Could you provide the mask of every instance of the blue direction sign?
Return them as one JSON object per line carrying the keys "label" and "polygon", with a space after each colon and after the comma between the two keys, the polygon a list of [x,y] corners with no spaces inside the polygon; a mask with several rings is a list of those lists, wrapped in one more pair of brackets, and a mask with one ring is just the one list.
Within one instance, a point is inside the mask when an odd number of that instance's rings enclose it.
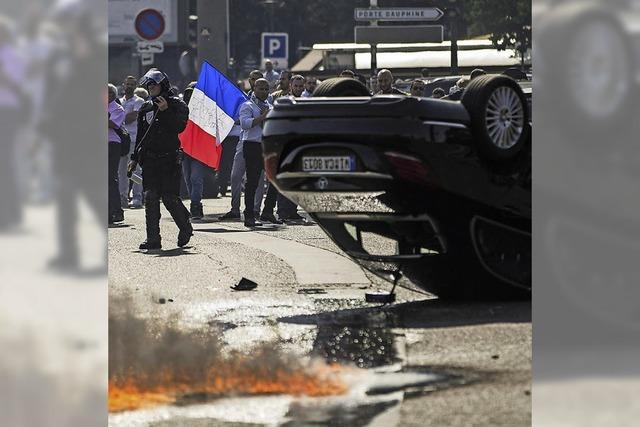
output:
{"label": "blue direction sign", "polygon": [[272,60],[276,68],[288,68],[288,33],[262,33],[262,65],[266,59]]}
{"label": "blue direction sign", "polygon": [[165,19],[161,12],[155,9],[144,9],[137,14],[134,25],[137,33],[143,40],[155,40],[163,35],[166,26]]}

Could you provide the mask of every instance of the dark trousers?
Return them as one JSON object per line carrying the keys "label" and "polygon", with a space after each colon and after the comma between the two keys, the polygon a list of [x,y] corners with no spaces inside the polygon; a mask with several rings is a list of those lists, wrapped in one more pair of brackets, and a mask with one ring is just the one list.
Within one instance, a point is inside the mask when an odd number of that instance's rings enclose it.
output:
{"label": "dark trousers", "polygon": [[24,119],[18,110],[0,108],[0,129],[2,129],[2,134],[0,134],[0,146],[4,150],[0,156],[0,194],[2,198],[0,205],[0,233],[5,228],[10,226],[19,224],[22,219],[22,201],[19,194],[17,178],[17,166],[14,161],[13,150],[15,146],[15,136],[21,125]]}
{"label": "dark trousers", "polygon": [[184,205],[178,195],[174,194],[162,194],[155,190],[147,190],[145,193],[145,215],[146,223],[147,241],[152,242],[158,242],[161,240],[160,231],[160,220],[161,216],[160,203],[161,198],[165,207],[169,212],[181,232],[189,229],[190,225],[189,216],[189,212]]}
{"label": "dark trousers", "polygon": [[[56,198],[57,252],[54,261],[73,266],[77,265],[79,258],[79,242],[85,233],[78,234],[79,214],[78,216],[79,201],[81,197],[89,203],[89,207],[101,223],[109,218],[108,199],[104,193],[104,181],[109,177],[108,170],[109,162],[98,165],[88,160],[93,158],[100,159],[109,158],[109,144],[102,141],[91,144],[86,144],[90,137],[83,138],[57,139],[56,135],[51,141],[54,148],[52,158],[56,181]],[[89,130],[94,130],[93,135],[100,130],[87,125]],[[103,262],[106,264],[106,245]],[[101,229],[106,235],[107,227]],[[78,163],[77,159],[83,159]]]}
{"label": "dark trousers", "polygon": [[[83,196],[98,219],[104,221],[105,200],[103,191],[98,190],[99,186],[97,182],[93,182],[93,177],[87,176],[86,172],[79,171],[70,165],[67,169],[58,169],[57,182],[59,189],[56,196],[57,214],[56,218],[58,238],[58,253],[56,257],[64,263],[76,264],[79,259],[79,241],[77,231],[79,220],[78,205],[79,197]],[[104,169],[89,168],[89,172],[96,174],[101,178],[103,189]],[[66,161],[66,158],[57,164]]]}
{"label": "dark trousers", "polygon": [[259,183],[261,173],[263,169],[263,165],[262,148],[261,143],[248,141],[243,141],[243,155],[245,159],[246,171],[245,198],[245,209],[244,213],[245,217],[245,221],[248,219],[254,218],[254,200],[257,187]]}
{"label": "dark trousers", "polygon": [[160,199],[181,231],[186,231],[191,227],[189,213],[179,197],[179,192],[181,177],[181,167],[178,163],[175,154],[167,154],[160,157],[147,153],[147,158],[142,166],[145,203],[145,213],[147,237],[147,242],[160,242],[160,220],[161,216],[160,205]]}
{"label": "dark trousers", "polygon": [[217,175],[217,183],[219,187],[219,192],[222,194],[226,193],[228,186],[229,186],[233,161],[237,146],[239,142],[239,137],[235,136],[227,136],[222,145],[222,150],[221,159]]}
{"label": "dark trousers", "polygon": [[271,183],[269,183],[267,194],[262,212],[273,214],[277,201],[277,211],[279,219],[285,219],[293,217],[297,212],[297,205],[288,199],[277,190],[276,186]]}
{"label": "dark trousers", "polygon": [[121,153],[120,143],[113,143],[109,142],[108,153],[108,210],[110,216],[124,213],[121,207],[121,203],[119,189],[118,170]]}
{"label": "dark trousers", "polygon": [[274,209],[276,205],[277,200],[279,205],[280,194],[276,187],[269,181],[267,193],[265,200],[262,212],[267,213],[273,214]]}
{"label": "dark trousers", "polygon": [[278,208],[277,212],[280,219],[288,219],[293,218],[297,216],[297,205],[283,195],[279,193],[278,202]]}

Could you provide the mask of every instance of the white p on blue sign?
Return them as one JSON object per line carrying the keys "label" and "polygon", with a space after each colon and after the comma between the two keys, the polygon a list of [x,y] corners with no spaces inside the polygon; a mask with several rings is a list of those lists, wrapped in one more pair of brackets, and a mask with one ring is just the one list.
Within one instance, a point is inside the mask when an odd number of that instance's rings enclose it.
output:
{"label": "white p on blue sign", "polygon": [[261,42],[262,50],[262,65],[264,68],[264,64],[267,59],[271,60],[274,65],[274,68],[279,69],[284,69],[288,68],[288,33],[261,33],[262,44]]}

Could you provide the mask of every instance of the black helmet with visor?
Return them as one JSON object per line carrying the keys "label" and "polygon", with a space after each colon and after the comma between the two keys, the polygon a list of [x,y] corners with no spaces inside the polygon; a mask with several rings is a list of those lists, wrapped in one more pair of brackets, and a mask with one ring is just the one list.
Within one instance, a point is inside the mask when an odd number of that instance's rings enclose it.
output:
{"label": "black helmet with visor", "polygon": [[168,76],[166,74],[155,68],[148,71],[139,81],[139,85],[143,87],[148,90],[148,85],[152,82],[156,84],[161,86],[161,93],[170,93],[171,87]]}

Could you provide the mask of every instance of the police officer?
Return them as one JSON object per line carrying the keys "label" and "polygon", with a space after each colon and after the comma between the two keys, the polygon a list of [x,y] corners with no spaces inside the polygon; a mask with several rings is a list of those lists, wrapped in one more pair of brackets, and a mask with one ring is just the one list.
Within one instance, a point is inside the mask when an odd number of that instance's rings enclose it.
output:
{"label": "police officer", "polygon": [[188,211],[179,197],[181,176],[181,154],[178,136],[185,128],[188,120],[189,110],[186,104],[173,94],[167,74],[152,68],[140,81],[140,85],[146,88],[151,98],[141,106],[138,116],[138,127],[136,147],[131,157],[132,161],[129,166],[129,174],[135,169],[137,162],[142,168],[147,240],[140,245],[141,250],[161,249],[160,223],[160,198],[168,210],[179,229],[177,246],[182,247],[188,243],[193,233]]}

